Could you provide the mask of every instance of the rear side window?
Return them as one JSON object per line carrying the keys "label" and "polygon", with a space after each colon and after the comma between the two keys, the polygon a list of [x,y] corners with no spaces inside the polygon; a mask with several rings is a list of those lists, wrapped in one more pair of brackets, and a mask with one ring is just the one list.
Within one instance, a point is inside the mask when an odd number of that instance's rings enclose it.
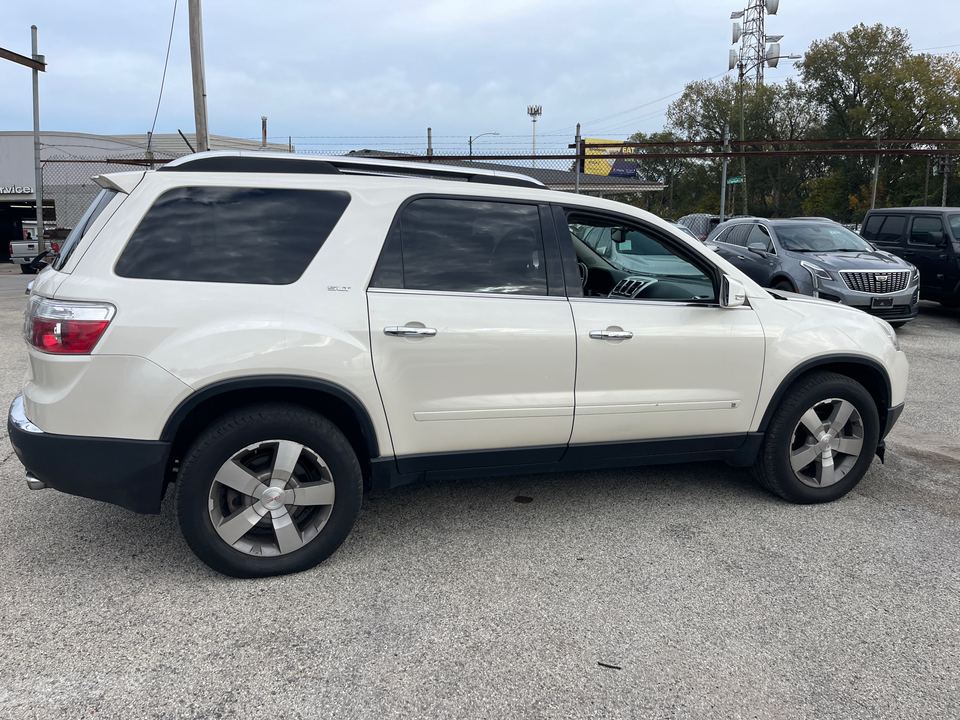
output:
{"label": "rear side window", "polygon": [[290,284],[299,279],[341,217],[349,202],[349,194],[339,191],[214,187],[185,187],[164,192],[149,210],[129,240],[116,265],[115,272],[122,277],[187,281],[253,284]]}
{"label": "rear side window", "polygon": [[885,218],[883,215],[873,215],[867,219],[861,231],[861,235],[868,240],[875,241],[881,227]]}
{"label": "rear side window", "polygon": [[752,226],[748,224],[741,224],[733,227],[727,235],[725,242],[731,244],[745,246],[747,237],[749,234]]}
{"label": "rear side window", "polygon": [[413,201],[401,211],[399,222],[390,233],[371,283],[372,287],[398,287],[401,274],[390,270],[388,266],[398,261],[402,263],[402,287],[407,289],[452,292],[534,295],[547,295],[546,270],[538,206],[525,204],[487,201],[425,198]]}
{"label": "rear side window", "polygon": [[867,239],[879,245],[895,245],[900,244],[906,222],[906,216],[892,215],[890,216],[874,216],[883,220],[882,224],[877,229],[873,237],[869,235],[870,223],[875,219],[872,217],[863,235]]}

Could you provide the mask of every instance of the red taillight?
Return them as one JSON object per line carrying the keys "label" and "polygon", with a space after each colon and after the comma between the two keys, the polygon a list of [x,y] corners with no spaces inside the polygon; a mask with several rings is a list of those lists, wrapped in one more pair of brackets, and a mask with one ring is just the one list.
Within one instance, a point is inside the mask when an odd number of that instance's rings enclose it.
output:
{"label": "red taillight", "polygon": [[27,310],[24,329],[27,342],[40,351],[56,354],[87,354],[91,352],[109,325],[115,313],[115,309],[112,305],[101,303],[61,302],[38,296],[33,296]]}
{"label": "red taillight", "polygon": [[55,242],[51,242],[51,247],[52,253],[57,254],[60,252],[60,247],[59,243]]}

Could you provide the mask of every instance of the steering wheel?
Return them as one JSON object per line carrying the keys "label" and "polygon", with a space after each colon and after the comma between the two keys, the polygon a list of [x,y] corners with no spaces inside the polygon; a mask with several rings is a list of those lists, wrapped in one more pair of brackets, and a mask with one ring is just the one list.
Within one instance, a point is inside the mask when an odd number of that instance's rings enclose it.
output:
{"label": "steering wheel", "polygon": [[588,268],[586,264],[582,262],[578,262],[578,268],[581,282],[581,286],[585,288],[587,282],[588,276]]}

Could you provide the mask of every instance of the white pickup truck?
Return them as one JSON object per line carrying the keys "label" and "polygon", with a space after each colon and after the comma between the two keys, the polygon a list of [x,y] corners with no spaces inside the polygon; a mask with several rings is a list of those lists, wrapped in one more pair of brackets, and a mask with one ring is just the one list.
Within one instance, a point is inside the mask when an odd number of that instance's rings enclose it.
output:
{"label": "white pickup truck", "polygon": [[42,252],[48,251],[52,254],[59,252],[60,239],[35,239],[28,235],[27,239],[20,241],[14,241],[9,244],[9,253],[11,262],[20,264],[21,271],[26,274],[35,274],[38,269],[31,266],[32,261]]}

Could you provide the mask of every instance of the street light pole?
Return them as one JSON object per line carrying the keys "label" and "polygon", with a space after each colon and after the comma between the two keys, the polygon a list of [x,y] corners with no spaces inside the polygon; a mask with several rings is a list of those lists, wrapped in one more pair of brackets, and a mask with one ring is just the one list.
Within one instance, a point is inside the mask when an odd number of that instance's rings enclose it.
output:
{"label": "street light pole", "polygon": [[499,136],[499,132],[488,132],[490,133],[485,133],[475,136],[469,136],[469,158],[472,159],[472,145],[474,140],[489,135],[494,135]]}
{"label": "street light pole", "polygon": [[722,167],[721,192],[720,213],[719,219],[722,224],[725,218],[726,188],[729,144],[730,138],[729,125],[725,125],[724,134],[724,142],[723,151],[724,157]]}

